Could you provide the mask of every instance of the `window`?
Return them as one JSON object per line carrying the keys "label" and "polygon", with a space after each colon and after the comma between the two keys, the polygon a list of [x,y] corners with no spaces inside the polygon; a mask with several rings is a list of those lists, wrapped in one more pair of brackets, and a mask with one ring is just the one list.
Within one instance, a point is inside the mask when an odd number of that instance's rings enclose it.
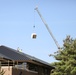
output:
{"label": "window", "polygon": [[33,64],[29,64],[29,70],[38,72],[38,66]]}

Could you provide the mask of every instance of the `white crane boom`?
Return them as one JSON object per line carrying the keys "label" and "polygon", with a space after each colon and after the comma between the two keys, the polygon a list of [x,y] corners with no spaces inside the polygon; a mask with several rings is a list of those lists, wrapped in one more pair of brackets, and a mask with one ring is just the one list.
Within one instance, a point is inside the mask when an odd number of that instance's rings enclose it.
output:
{"label": "white crane boom", "polygon": [[38,9],[38,7],[35,8],[35,9],[38,13],[40,17],[47,29],[54,41],[58,49],[60,49],[60,47],[58,43],[52,33],[47,24],[43,18],[41,14]]}

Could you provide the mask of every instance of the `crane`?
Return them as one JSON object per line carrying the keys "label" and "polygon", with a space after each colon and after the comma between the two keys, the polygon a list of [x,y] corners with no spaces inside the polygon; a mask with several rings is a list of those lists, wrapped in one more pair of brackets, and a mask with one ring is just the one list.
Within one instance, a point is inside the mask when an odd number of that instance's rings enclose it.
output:
{"label": "crane", "polygon": [[38,9],[38,7],[35,8],[35,9],[39,15],[42,21],[46,27],[51,36],[55,43],[58,49],[60,49],[60,47],[57,41],[53,35],[51,31],[48,26],[48,25],[42,16]]}

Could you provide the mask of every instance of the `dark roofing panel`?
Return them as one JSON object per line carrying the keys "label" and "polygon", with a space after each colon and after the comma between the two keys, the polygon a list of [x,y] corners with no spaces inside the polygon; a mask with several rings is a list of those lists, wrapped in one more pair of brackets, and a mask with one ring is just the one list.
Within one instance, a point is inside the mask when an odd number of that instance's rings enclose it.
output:
{"label": "dark roofing panel", "polygon": [[0,55],[1,53],[3,57],[6,58],[10,58],[12,60],[22,60],[20,61],[26,60],[30,60],[26,57],[25,57],[15,50],[4,46],[0,46]]}
{"label": "dark roofing panel", "polygon": [[33,60],[40,63],[50,66],[50,64],[44,61],[37,58],[33,56],[27,55],[29,54],[22,53],[22,55],[23,55],[31,60]]}
{"label": "dark roofing panel", "polygon": [[21,61],[19,60],[24,61],[30,60],[40,63],[47,65],[51,67],[50,64],[44,61],[37,58],[24,53],[20,52],[18,52],[18,51],[5,46],[0,46],[0,57],[12,60],[17,61]]}
{"label": "dark roofing panel", "polygon": [[0,53],[0,58],[6,58],[10,60],[10,58]]}

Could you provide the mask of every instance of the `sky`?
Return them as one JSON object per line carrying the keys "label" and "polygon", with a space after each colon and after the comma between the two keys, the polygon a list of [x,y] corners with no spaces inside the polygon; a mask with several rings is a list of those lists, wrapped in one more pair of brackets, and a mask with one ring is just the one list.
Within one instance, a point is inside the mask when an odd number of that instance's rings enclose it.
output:
{"label": "sky", "polygon": [[[55,38],[60,46],[61,48],[63,45],[63,41],[66,37],[68,35],[75,39],[76,37],[76,0],[0,0],[0,45],[3,45],[17,50],[18,47],[23,50],[21,51],[23,52],[30,55],[45,61],[50,63],[55,62],[55,61],[54,57],[50,57],[47,55],[52,54],[58,50],[56,45],[54,41],[49,33],[41,19],[36,10],[34,10],[36,7],[37,6],[44,19],[48,25],[48,26],[52,32]],[[37,38],[36,39],[32,39],[31,36],[32,33],[36,33],[37,34]],[[35,27],[35,28],[33,27],[34,25]]]}

